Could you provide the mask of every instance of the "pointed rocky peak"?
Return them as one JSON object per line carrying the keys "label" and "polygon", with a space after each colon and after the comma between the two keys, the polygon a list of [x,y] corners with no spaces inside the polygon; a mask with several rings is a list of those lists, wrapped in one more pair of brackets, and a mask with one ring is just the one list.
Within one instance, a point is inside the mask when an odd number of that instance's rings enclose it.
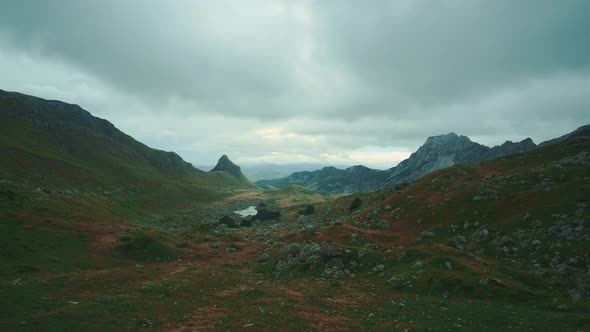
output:
{"label": "pointed rocky peak", "polygon": [[211,172],[220,171],[225,171],[229,173],[238,177],[243,177],[243,175],[241,171],[241,168],[230,160],[227,155],[222,155],[222,156],[218,161],[216,165],[211,171]]}

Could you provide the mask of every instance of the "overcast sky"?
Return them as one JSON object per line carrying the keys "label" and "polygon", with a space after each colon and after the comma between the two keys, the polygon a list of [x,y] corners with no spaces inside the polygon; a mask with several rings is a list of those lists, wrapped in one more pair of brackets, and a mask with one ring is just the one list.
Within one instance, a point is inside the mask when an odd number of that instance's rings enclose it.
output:
{"label": "overcast sky", "polygon": [[417,149],[428,136],[452,132],[466,135],[476,141],[490,146],[531,137],[536,142],[559,136],[590,122],[590,0],[549,0],[357,1],[237,0],[233,1],[67,0],[4,0],[0,12],[0,88],[75,103],[150,146],[179,153],[185,159],[196,164],[213,164],[222,153],[242,164],[258,162],[313,162],[391,167]]}

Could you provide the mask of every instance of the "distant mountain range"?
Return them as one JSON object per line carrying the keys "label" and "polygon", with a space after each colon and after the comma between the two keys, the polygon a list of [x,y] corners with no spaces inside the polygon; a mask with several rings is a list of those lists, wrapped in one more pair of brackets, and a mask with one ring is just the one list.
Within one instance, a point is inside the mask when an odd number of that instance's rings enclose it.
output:
{"label": "distant mountain range", "polygon": [[[286,164],[264,163],[259,163],[255,164],[240,164],[242,173],[251,181],[267,180],[285,177],[297,172],[318,170],[330,166],[343,169],[351,166],[349,165],[332,165],[316,163],[298,163]],[[211,165],[195,165],[195,167],[204,170],[210,170],[215,167]]]}
{"label": "distant mountain range", "polygon": [[[245,167],[244,172],[226,156],[222,156],[216,166],[208,172],[197,169],[173,152],[166,152],[148,147],[122,132],[108,121],[95,117],[77,105],[34,97],[18,93],[0,90],[0,152],[3,156],[0,166],[0,174],[3,178],[23,180],[40,187],[52,186],[56,187],[74,184],[78,186],[121,185],[138,185],[144,187],[143,192],[148,195],[146,188],[167,188],[171,193],[182,195],[187,192],[198,192],[205,199],[213,198],[222,189],[255,188],[246,176],[253,173],[261,174],[275,172],[284,174],[294,168],[313,168],[321,165],[305,164]],[[331,166],[312,171],[297,171],[288,176],[272,180],[260,180],[255,183],[262,188],[276,188],[297,185],[322,193],[363,192],[390,188],[398,184],[410,182],[425,174],[457,164],[473,165],[483,161],[532,150],[538,147],[530,138],[515,143],[509,141],[491,148],[472,141],[464,135],[449,134],[430,137],[416,152],[396,166],[386,170],[378,170],[359,165],[341,169]],[[587,135],[588,125],[569,134],[540,144],[544,146]]]}
{"label": "distant mountain range", "polygon": [[425,174],[457,164],[473,165],[483,161],[497,158],[516,153],[526,152],[538,147],[530,138],[517,142],[507,141],[500,146],[489,147],[472,141],[466,136],[449,133],[450,134],[429,137],[423,145],[407,159],[396,166],[386,170],[375,170],[360,165],[342,169],[331,167],[326,167],[316,171],[296,172],[289,176],[277,179],[256,181],[257,185],[262,188],[279,188],[294,185],[298,185],[322,193],[339,193],[362,192],[391,188],[398,184],[410,182]]}

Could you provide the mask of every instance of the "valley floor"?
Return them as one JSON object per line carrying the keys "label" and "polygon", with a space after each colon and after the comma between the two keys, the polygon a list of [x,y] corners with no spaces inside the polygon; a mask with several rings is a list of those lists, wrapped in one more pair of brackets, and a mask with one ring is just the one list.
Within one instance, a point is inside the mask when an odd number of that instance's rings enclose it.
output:
{"label": "valley floor", "polygon": [[[453,331],[457,330],[590,331],[590,303],[588,299],[590,248],[588,192],[590,188],[588,145],[512,157],[474,167],[458,166],[429,175],[412,184],[391,191],[345,196],[321,196],[296,187],[272,191],[243,191],[210,204],[190,204],[170,208],[144,207],[138,212],[111,203],[110,198],[67,192],[47,192],[8,181],[2,181],[0,227],[3,239],[0,243],[0,328],[4,331],[129,330],[153,329],[174,331],[227,330],[341,331],[346,330]],[[281,212],[281,218],[232,229],[218,222],[222,216],[261,202]],[[308,216],[299,217],[307,204],[315,207]],[[358,197],[361,206],[351,210],[351,202]]]}

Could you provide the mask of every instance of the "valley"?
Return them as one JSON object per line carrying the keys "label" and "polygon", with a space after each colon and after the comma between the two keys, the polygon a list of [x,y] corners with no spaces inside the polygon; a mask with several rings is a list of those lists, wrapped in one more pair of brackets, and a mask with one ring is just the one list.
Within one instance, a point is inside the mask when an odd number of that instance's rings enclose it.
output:
{"label": "valley", "polygon": [[[319,193],[301,186],[266,189],[255,187],[225,154],[211,172],[198,171],[175,154],[149,148],[74,105],[2,91],[0,101],[0,153],[0,225],[3,239],[0,243],[0,325],[5,331],[124,330],[300,330],[323,331],[360,330],[441,331],[469,330],[580,331],[590,329],[590,225],[590,130],[587,126],[541,147],[476,162],[458,163],[388,187],[344,193]],[[243,217],[234,212],[242,210],[252,211]]]}

